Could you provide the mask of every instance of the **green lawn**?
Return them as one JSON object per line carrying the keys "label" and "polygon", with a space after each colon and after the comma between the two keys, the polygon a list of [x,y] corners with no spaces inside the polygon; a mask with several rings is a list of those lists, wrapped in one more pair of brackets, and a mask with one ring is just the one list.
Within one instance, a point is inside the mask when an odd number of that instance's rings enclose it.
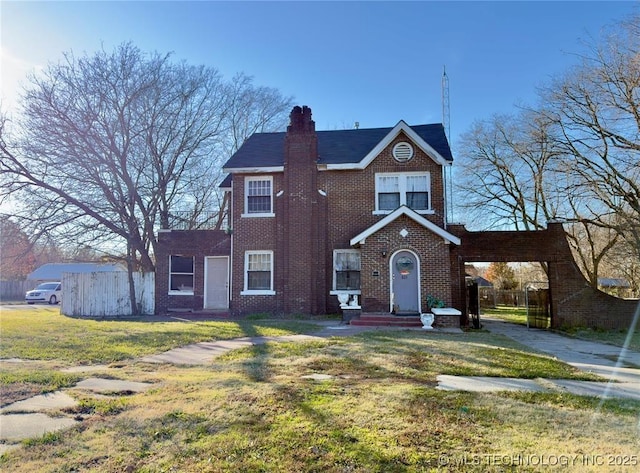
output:
{"label": "green lawn", "polygon": [[486,315],[510,322],[522,325],[527,325],[527,311],[525,307],[501,306],[494,307],[481,309],[481,316]]}
{"label": "green lawn", "polygon": [[[107,376],[156,383],[148,392],[133,395],[104,397],[73,390],[66,391],[80,400],[80,406],[67,412],[84,420],[78,427],[33,439],[0,458],[1,471],[190,472],[365,472],[514,471],[549,471],[548,459],[573,461],[565,471],[603,471],[601,466],[584,465],[587,455],[630,457],[640,451],[638,420],[640,402],[609,400],[600,405],[598,399],[559,393],[472,393],[439,391],[436,378],[440,374],[470,374],[492,376],[590,378],[569,366],[548,357],[533,355],[515,341],[482,331],[448,334],[420,331],[370,331],[354,337],[335,337],[295,343],[272,343],[234,350],[204,366],[183,367],[142,363],[134,359],[141,354],[164,350],[179,341],[266,333],[311,332],[312,325],[299,321],[208,322],[186,323],[98,322],[65,318],[54,313],[4,314],[0,317],[3,356],[20,354],[32,330],[44,356],[38,357],[38,349],[30,350],[31,363],[3,363],[4,385],[71,384],[74,379],[54,379],[61,365],[79,362],[116,360],[109,369],[83,376]],[[102,348],[117,340],[118,350],[101,358],[90,340],[102,342]],[[322,382],[303,377],[311,373],[331,376]],[[76,346],[81,354],[55,346]],[[56,360],[52,353],[63,353],[64,363]]]}
{"label": "green lawn", "polygon": [[218,322],[202,321],[175,321],[153,322],[153,316],[141,321],[94,320],[66,317],[60,314],[59,309],[38,307],[32,310],[4,310],[0,317],[0,325],[3,341],[0,347],[0,358],[18,358],[32,360],[54,360],[61,363],[85,364],[108,363],[165,351],[180,346],[203,341],[228,339],[249,336],[284,335],[312,330],[315,326],[300,320],[247,320]]}

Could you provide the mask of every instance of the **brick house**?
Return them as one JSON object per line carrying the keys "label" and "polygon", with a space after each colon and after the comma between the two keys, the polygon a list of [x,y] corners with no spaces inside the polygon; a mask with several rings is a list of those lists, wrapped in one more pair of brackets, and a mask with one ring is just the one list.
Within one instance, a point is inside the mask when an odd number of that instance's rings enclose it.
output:
{"label": "brick house", "polygon": [[316,131],[309,107],[294,107],[287,131],[278,133],[256,133],[249,138],[224,166],[231,178],[225,181],[226,191],[230,193],[229,231],[162,231],[159,235],[156,284],[156,312],[161,313],[173,309],[228,309],[232,315],[255,313],[323,314],[339,312],[338,294],[345,293],[366,312],[404,314],[418,314],[426,311],[426,297],[431,294],[452,306],[452,268],[450,247],[460,245],[460,238],[447,231],[445,169],[452,164],[451,152],[442,124],[410,126],[403,121],[390,128]]}

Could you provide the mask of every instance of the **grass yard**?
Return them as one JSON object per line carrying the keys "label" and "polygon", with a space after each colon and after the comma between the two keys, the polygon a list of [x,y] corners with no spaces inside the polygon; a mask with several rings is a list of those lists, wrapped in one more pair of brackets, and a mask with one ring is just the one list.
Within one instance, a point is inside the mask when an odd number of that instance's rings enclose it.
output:
{"label": "grass yard", "polygon": [[249,320],[216,322],[206,321],[181,322],[177,320],[151,323],[147,321],[92,320],[66,317],[61,315],[57,307],[38,307],[32,310],[16,309],[4,310],[0,316],[0,328],[4,342],[0,347],[0,358],[18,358],[32,360],[54,360],[62,364],[85,364],[110,363],[164,351],[180,346],[203,341],[229,339],[250,336],[284,335],[312,330],[316,326],[300,320]]}
{"label": "grass yard", "polygon": [[[183,367],[146,364],[135,360],[139,355],[161,351],[183,340],[226,338],[255,331],[283,333],[312,332],[312,325],[299,321],[229,323],[225,322],[181,323],[96,322],[65,318],[53,313],[33,313],[27,318],[3,311],[0,321],[3,357],[29,354],[32,362],[11,365],[0,380],[1,385],[71,385],[76,379],[65,379],[59,368],[73,363],[112,362],[110,370],[88,374],[155,383],[155,387],[143,393],[126,396],[92,396],[84,392],[68,390],[81,404],[67,413],[84,419],[78,427],[26,441],[23,446],[0,457],[0,470],[39,472],[320,472],[548,471],[551,464],[553,471],[634,471],[640,461],[639,402],[610,400],[599,406],[599,399],[556,393],[467,393],[436,390],[438,374],[590,379],[587,375],[548,357],[532,355],[516,342],[483,331],[451,334],[416,331],[373,331],[350,337],[335,337],[300,343],[272,343],[231,351],[206,366]],[[120,349],[102,358],[89,341],[77,342],[77,338],[100,341],[104,347],[115,341]],[[23,348],[31,330],[43,354]],[[313,374],[330,375],[323,381],[303,377]],[[602,462],[614,461],[614,468],[603,468]],[[73,340],[79,351],[64,347]],[[628,467],[615,467],[615,462],[627,462]],[[53,353],[60,353],[65,360],[57,360]]]}
{"label": "grass yard", "polygon": [[489,308],[481,307],[481,316],[486,315],[521,325],[527,325],[527,312],[526,307],[502,306],[498,306]]}

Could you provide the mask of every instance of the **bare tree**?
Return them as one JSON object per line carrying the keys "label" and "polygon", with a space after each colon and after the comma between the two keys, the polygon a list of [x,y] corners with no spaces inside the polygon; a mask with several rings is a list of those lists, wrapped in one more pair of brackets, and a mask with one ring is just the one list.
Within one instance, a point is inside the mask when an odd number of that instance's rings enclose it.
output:
{"label": "bare tree", "polygon": [[488,120],[476,122],[472,130],[462,136],[459,169],[457,180],[457,202],[473,220],[470,225],[483,229],[504,226],[517,229],[528,230],[543,228],[548,220],[556,216],[558,205],[554,181],[550,177],[558,153],[549,134],[548,121],[527,111],[515,116],[495,116]]}
{"label": "bare tree", "polygon": [[36,261],[36,257],[33,246],[30,242],[28,237],[22,229],[14,222],[6,217],[0,217],[0,280],[19,280],[26,279],[27,275],[35,269]]}
{"label": "bare tree", "polygon": [[230,155],[240,147],[248,137],[255,133],[272,131],[284,129],[288,122],[288,115],[283,114],[283,110],[289,110],[292,104],[291,99],[281,96],[276,89],[266,87],[254,86],[252,78],[243,74],[237,74],[231,81],[227,94],[229,101],[228,119],[230,132],[226,135],[225,146],[226,154]]}
{"label": "bare tree", "polygon": [[640,259],[640,16],[636,16],[613,27],[605,36],[601,45],[593,45],[582,59],[581,64],[553,82],[542,94],[546,105],[540,112],[557,130],[557,143],[565,158],[562,164],[570,178],[567,193],[581,196],[580,218],[592,224],[614,229],[617,233],[630,241],[636,249],[636,256]]}
{"label": "bare tree", "polygon": [[[24,96],[22,113],[9,134],[7,119],[0,120],[0,199],[10,197],[20,205],[14,215],[20,218],[22,226],[31,226],[34,237],[50,234],[79,246],[99,248],[107,252],[125,254],[129,270],[154,271],[153,255],[158,227],[167,227],[170,214],[175,211],[201,212],[217,203],[221,164],[228,157],[226,144],[234,126],[231,116],[237,97],[229,95],[236,90],[225,82],[215,69],[172,62],[170,55],[146,54],[127,42],[110,53],[102,51],[92,56],[75,57],[72,53],[65,54],[62,63],[50,65],[42,75],[33,76]],[[262,100],[270,99],[284,107],[278,111],[274,105],[271,124],[285,118],[290,100],[282,98],[276,90],[269,89]],[[252,88],[250,81],[245,81],[244,94],[250,95]]]}
{"label": "bare tree", "polygon": [[607,274],[610,277],[624,279],[630,285],[627,297],[631,297],[640,298],[640,259],[638,256],[637,249],[630,245],[631,239],[621,238],[608,254],[606,259],[603,263],[603,274]]}
{"label": "bare tree", "polygon": [[620,234],[613,229],[591,224],[583,219],[582,221],[572,222],[565,226],[566,235],[576,262],[582,271],[585,277],[593,287],[597,287],[599,275],[608,255],[619,240]]}
{"label": "bare tree", "polygon": [[615,247],[634,248],[634,261],[640,260],[640,17],[636,16],[615,26],[604,38],[601,46],[592,45],[582,59],[581,63],[540,91],[541,105],[537,109],[523,110],[516,116],[498,116],[479,123],[463,137],[457,199],[478,228],[502,226],[518,229],[542,229],[548,220],[559,219],[569,222],[568,235],[578,261],[591,283],[596,287],[599,270],[607,263],[608,256]]}

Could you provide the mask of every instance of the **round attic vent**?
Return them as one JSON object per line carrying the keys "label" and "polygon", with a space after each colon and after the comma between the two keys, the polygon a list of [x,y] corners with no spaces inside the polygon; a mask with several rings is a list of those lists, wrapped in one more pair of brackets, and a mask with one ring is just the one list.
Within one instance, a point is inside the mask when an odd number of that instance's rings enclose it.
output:
{"label": "round attic vent", "polygon": [[394,146],[392,151],[394,159],[399,162],[406,162],[413,158],[414,154],[414,150],[411,144],[404,142],[399,142]]}

